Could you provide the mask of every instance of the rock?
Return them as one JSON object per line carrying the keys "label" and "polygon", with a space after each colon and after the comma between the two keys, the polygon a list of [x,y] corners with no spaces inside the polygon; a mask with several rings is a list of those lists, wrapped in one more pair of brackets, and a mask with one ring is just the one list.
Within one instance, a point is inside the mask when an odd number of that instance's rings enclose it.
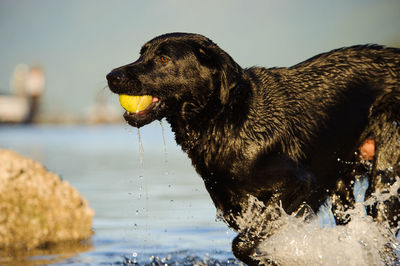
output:
{"label": "rock", "polygon": [[67,182],[61,180],[59,176],[46,170],[42,165],[30,159],[22,157],[14,152],[0,149],[0,249],[29,249],[41,247],[66,241],[75,241],[87,239],[93,234],[91,229],[94,212],[88,205],[87,201]]}

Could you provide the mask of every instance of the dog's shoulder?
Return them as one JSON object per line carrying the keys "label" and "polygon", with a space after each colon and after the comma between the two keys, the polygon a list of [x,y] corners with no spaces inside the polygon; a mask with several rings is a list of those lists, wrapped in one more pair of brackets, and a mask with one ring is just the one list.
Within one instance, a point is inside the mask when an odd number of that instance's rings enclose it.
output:
{"label": "dog's shoulder", "polygon": [[269,87],[271,88],[276,87],[274,88],[280,87],[282,83],[281,82],[285,80],[290,74],[291,71],[284,67],[275,67],[269,68],[256,66],[252,66],[254,67],[247,68],[246,71],[252,80],[254,83],[255,81],[256,88],[264,88]]}

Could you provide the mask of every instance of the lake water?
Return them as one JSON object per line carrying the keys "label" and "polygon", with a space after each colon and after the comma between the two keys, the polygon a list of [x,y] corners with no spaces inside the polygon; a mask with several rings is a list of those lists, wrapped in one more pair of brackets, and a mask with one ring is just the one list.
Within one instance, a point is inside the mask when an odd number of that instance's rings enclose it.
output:
{"label": "lake water", "polygon": [[[156,122],[139,130],[144,150],[141,154],[137,129],[124,125],[68,126],[64,125],[0,126],[0,148],[8,148],[40,162],[69,182],[86,198],[96,213],[93,222],[94,234],[89,243],[78,248],[63,247],[59,249],[15,256],[0,253],[0,264],[21,265],[55,264],[88,265],[240,265],[231,252],[231,241],[235,235],[222,221],[216,221],[216,211],[200,177],[196,174],[188,158],[175,143],[171,130],[165,122],[165,143],[161,124]],[[258,256],[261,261],[270,258],[282,265],[399,265],[400,246],[393,232],[364,214],[363,194],[354,209],[348,211],[352,221],[345,226],[329,226],[331,215],[330,211],[306,223],[301,219],[282,213],[282,227],[258,246]],[[257,229],[267,212],[256,212],[264,209],[261,203],[253,199],[249,213],[240,218],[244,229],[253,223]],[[391,197],[398,197],[400,177],[390,190],[376,193],[369,204],[381,203]],[[364,191],[362,182],[356,182],[357,191]]]}
{"label": "lake water", "polygon": [[[48,169],[58,174],[78,190],[87,200],[96,213],[93,222],[94,233],[89,245],[80,252],[76,250],[60,250],[28,257],[19,256],[18,260],[21,265],[54,263],[76,265],[86,265],[135,264],[172,262],[192,264],[196,261],[212,264],[218,261],[224,264],[238,264],[231,252],[231,244],[234,234],[222,221],[216,221],[216,211],[204,187],[203,181],[195,172],[188,158],[175,143],[173,134],[165,122],[165,146],[160,123],[156,122],[141,129],[140,133],[144,151],[141,158],[137,129],[124,125],[68,126],[64,125],[0,126],[0,148],[12,149],[20,154],[40,162]],[[17,262],[15,258],[2,256],[0,264],[12,264]]]}

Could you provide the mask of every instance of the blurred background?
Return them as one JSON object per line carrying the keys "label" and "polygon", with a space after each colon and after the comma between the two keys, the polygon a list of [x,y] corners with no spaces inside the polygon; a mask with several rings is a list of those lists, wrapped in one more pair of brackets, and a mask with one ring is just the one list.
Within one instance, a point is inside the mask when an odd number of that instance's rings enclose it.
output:
{"label": "blurred background", "polygon": [[75,186],[88,200],[95,211],[93,247],[92,251],[72,256],[69,263],[87,262],[91,263],[123,261],[123,254],[148,256],[164,252],[189,250],[188,254],[212,254],[225,260],[230,257],[230,242],[233,235],[222,222],[215,222],[215,210],[199,178],[192,168],[188,159],[175,144],[173,135],[167,124],[155,122],[140,130],[144,153],[139,152],[138,131],[124,124],[117,97],[108,90],[105,76],[113,68],[137,60],[141,45],[155,36],[169,32],[191,32],[203,34],[211,39],[232,56],[242,67],[259,66],[290,66],[317,54],[344,46],[372,43],[400,47],[400,0],[339,0],[335,1],[315,0],[254,1],[224,0],[183,1],[173,0],[156,1],[56,0],[0,0],[0,148],[8,148],[39,161]]}
{"label": "blurred background", "polygon": [[236,0],[208,1],[180,1],[176,0],[158,1],[76,1],[55,1],[51,0],[27,1],[1,0],[0,5],[0,59],[0,92],[4,94],[11,93],[13,89],[11,79],[17,65],[40,66],[45,74],[46,82],[40,109],[40,121],[54,121],[62,118],[77,121],[85,121],[91,117],[95,104],[108,100],[114,100],[112,105],[117,107],[116,99],[106,88],[105,75],[114,67],[131,62],[137,59],[141,45],[150,39],[163,33],[180,31],[200,33],[212,39],[231,55],[243,68],[254,65],[271,66],[290,66],[321,52],[344,46],[358,44],[375,43],[392,46],[398,46],[400,41],[400,2],[396,0],[353,0],[321,1],[317,0],[295,1],[254,1],[248,2]]}

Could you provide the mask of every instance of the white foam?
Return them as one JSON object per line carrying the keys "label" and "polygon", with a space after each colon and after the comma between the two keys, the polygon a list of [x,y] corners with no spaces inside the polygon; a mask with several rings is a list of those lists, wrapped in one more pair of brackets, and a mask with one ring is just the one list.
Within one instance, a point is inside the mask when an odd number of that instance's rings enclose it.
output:
{"label": "white foam", "polygon": [[[356,200],[355,208],[345,212],[351,216],[350,222],[344,226],[335,226],[333,216],[330,210],[331,206],[329,201],[321,207],[317,217],[310,220],[286,214],[280,206],[270,207],[265,207],[263,203],[250,196],[247,209],[242,217],[236,219],[243,232],[251,232],[257,234],[263,229],[275,231],[272,235],[264,239],[257,247],[257,253],[253,256],[262,263],[271,260],[281,265],[392,265],[398,262],[399,246],[393,231],[385,224],[375,222],[371,217],[366,215],[365,204],[380,203],[393,196],[397,196],[397,190],[400,185],[398,177],[396,182],[387,190],[374,193],[372,197],[368,199],[366,203],[363,202],[368,183],[363,178],[356,182],[354,192]],[[271,212],[274,222],[265,223],[267,217],[271,220]]]}

